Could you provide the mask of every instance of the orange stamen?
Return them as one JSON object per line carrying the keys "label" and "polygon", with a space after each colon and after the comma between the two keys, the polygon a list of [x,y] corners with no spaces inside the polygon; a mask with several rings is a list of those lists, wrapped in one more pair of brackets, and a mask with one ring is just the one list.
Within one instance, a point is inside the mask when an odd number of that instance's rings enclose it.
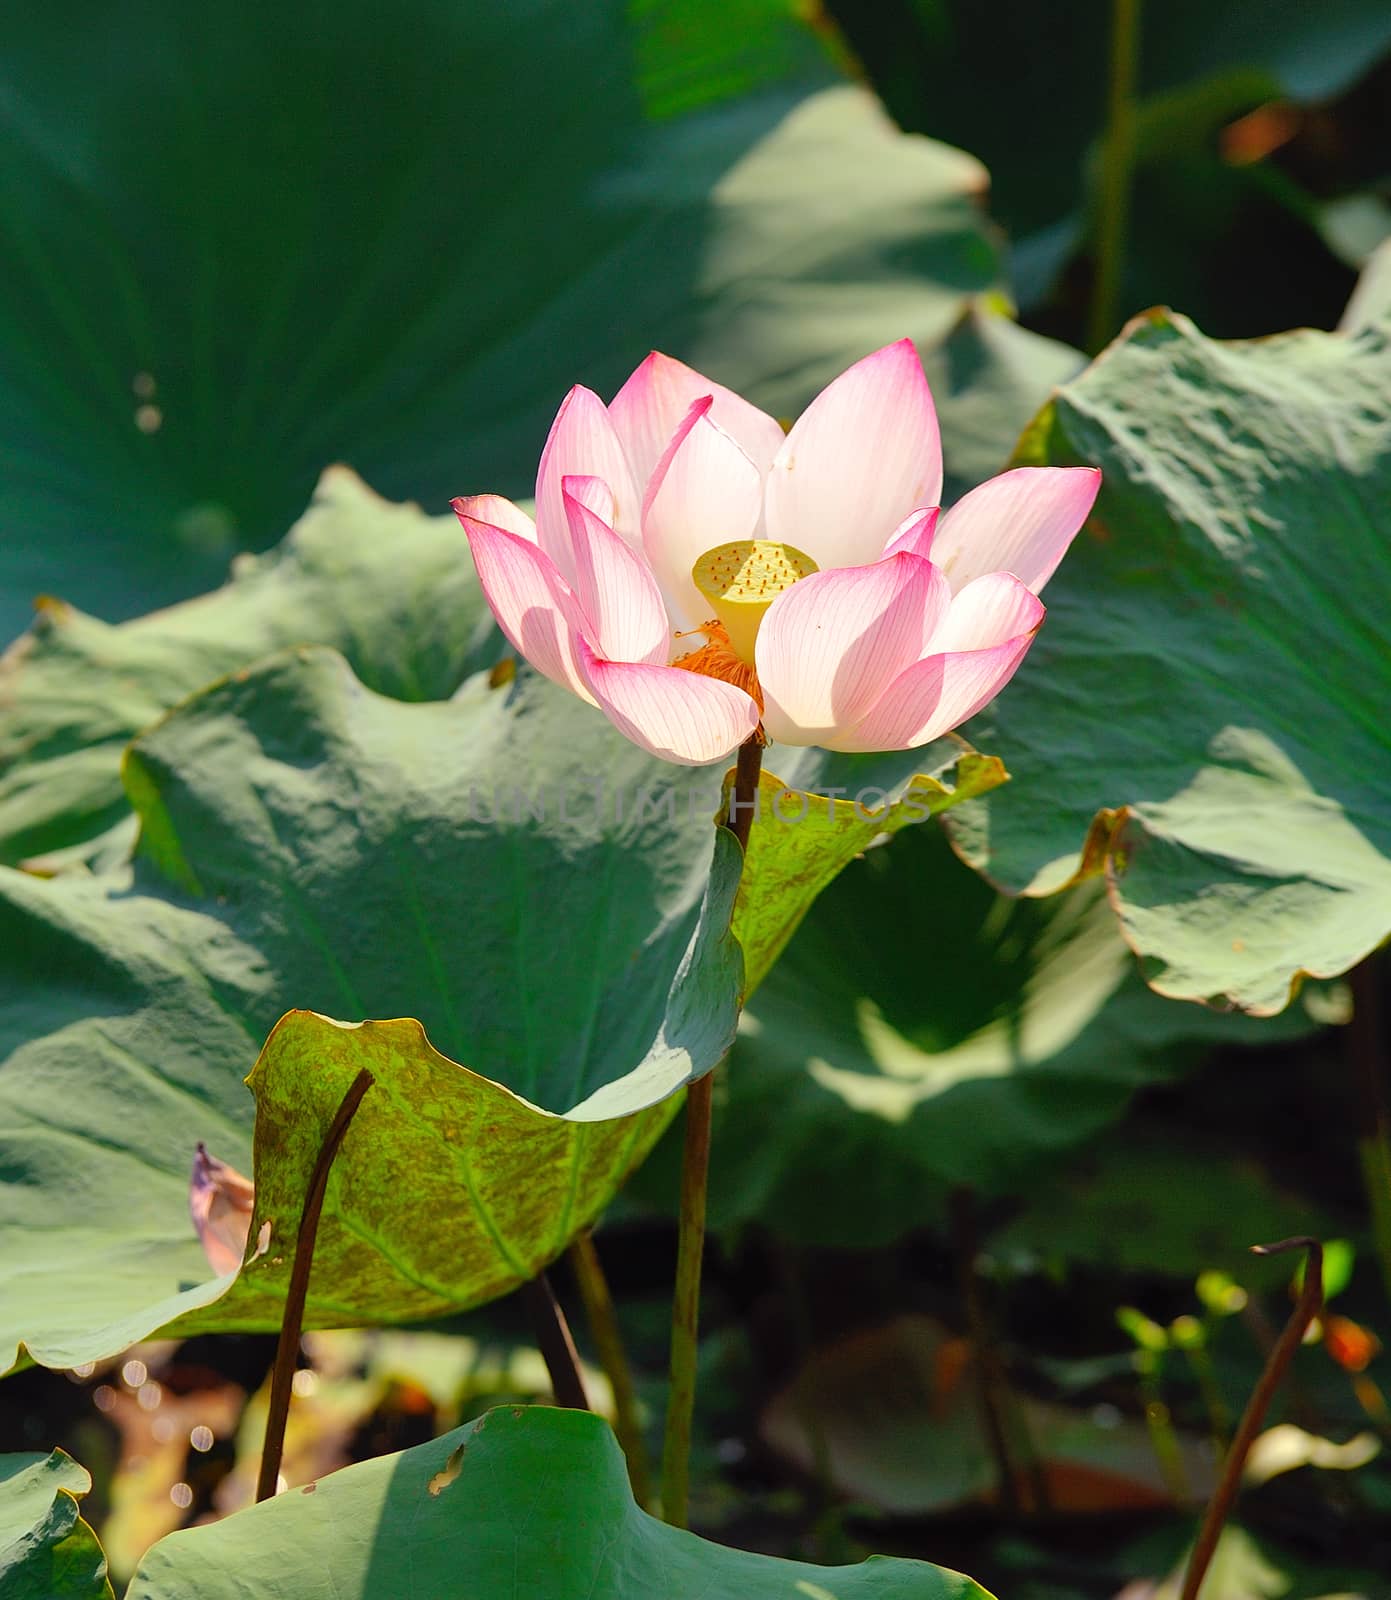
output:
{"label": "orange stamen", "polygon": [[[674,634],[677,639],[697,634],[705,635],[708,642],[698,649],[677,659],[672,663],[675,667],[731,683],[751,697],[762,713],[764,704],[761,688],[755,668],[734,651],[730,644],[727,631],[720,621],[712,619],[691,630]],[[765,742],[761,725],[757,732],[760,743]]]}

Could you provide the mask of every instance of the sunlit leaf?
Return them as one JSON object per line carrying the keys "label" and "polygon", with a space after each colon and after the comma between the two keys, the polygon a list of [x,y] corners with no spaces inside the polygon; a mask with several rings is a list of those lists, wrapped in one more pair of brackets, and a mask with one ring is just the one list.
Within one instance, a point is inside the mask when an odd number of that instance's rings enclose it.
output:
{"label": "sunlit leaf", "polygon": [[[241,1084],[278,1017],[296,1005],[348,1018],[415,1016],[420,1022],[346,1027],[300,1013],[269,1042],[254,1083],[263,1107],[255,1172],[263,1215],[273,1206],[272,1248],[197,1326],[273,1326],[309,1165],[346,1082],[364,1064],[379,1078],[336,1165],[321,1248],[343,1277],[315,1279],[314,1321],[393,1320],[471,1301],[527,1274],[589,1219],[674,1109],[662,1099],[718,1059],[732,1037],[743,964],[727,933],[738,848],[712,829],[721,773],[658,766],[571,698],[529,675],[501,690],[476,677],[455,701],[412,706],[368,692],[335,654],[318,648],[275,655],[188,702],[133,745],[125,771],[143,831],[134,864],[46,880],[0,868],[6,994],[3,1074],[5,1335],[52,1365],[92,1360],[224,1295],[226,1279],[210,1283],[188,1216],[187,1179],[195,1142],[248,1171],[252,1101]],[[675,797],[680,824],[636,803],[660,783]],[[370,1289],[344,1262],[374,1258]]]}
{"label": "sunlit leaf", "polygon": [[92,1528],[80,1517],[78,1500],[91,1490],[91,1476],[60,1449],[48,1456],[16,1454],[0,1456],[0,1593],[8,1600],[112,1600],[106,1560]]}
{"label": "sunlit leaf", "polygon": [[964,1576],[918,1561],[874,1557],[859,1566],[826,1568],[730,1549],[661,1523],[634,1504],[621,1453],[607,1425],[592,1414],[541,1407],[493,1409],[473,1424],[415,1449],[360,1464],[217,1523],[169,1536],[147,1554],[128,1591],[128,1600],[228,1600],[252,1590],[263,1600],[373,1600],[388,1594],[403,1600],[507,1600],[523,1594],[553,1600],[653,1600],[734,1600],[989,1600],[981,1589]]}
{"label": "sunlit leaf", "polygon": [[1079,876],[1104,871],[1123,929],[1159,992],[1267,1013],[1281,1009],[1302,974],[1341,974],[1391,933],[1391,795],[1385,710],[1391,691],[1381,597],[1391,586],[1391,332],[1376,321],[1351,334],[1295,333],[1262,342],[1225,345],[1207,340],[1182,318],[1151,313],[1049,406],[1020,449],[1024,461],[1095,462],[1106,476],[1093,519],[1045,593],[1051,614],[1035,649],[996,706],[968,730],[978,743],[1004,753],[1016,780],[1001,794],[958,811],[949,825],[965,858],[1010,890],[1045,895]]}
{"label": "sunlit leaf", "polygon": [[[476,675],[452,701],[410,705],[369,692],[332,651],[295,648],[237,672],[180,707],[130,746],[124,776],[142,828],[134,863],[47,879],[0,869],[0,910],[13,1003],[4,1013],[5,1160],[22,1179],[4,1189],[5,1334],[48,1365],[91,1361],[161,1327],[266,1328],[279,1321],[299,1210],[320,1142],[347,1085],[362,1066],[376,1078],[333,1170],[309,1303],[312,1324],[397,1321],[476,1303],[515,1287],[592,1220],[678,1108],[673,1092],[718,1061],[732,1040],[745,963],[756,981],[827,879],[878,833],[910,819],[842,805],[832,825],[790,825],[764,847],[735,943],[728,931],[740,860],[731,835],[713,829],[723,772],[655,763],[594,712],[526,671],[508,688]],[[196,1141],[247,1171],[250,1103],[240,1083],[270,1032],[252,1081],[257,1103],[253,1240],[270,1221],[268,1245],[235,1279],[208,1281],[187,1214],[186,1179]],[[799,781],[879,782],[874,807],[907,786],[922,757],[842,758],[787,751]],[[952,745],[917,784],[927,810],[950,801]],[[958,764],[966,793],[999,774],[987,758],[969,755]]]}

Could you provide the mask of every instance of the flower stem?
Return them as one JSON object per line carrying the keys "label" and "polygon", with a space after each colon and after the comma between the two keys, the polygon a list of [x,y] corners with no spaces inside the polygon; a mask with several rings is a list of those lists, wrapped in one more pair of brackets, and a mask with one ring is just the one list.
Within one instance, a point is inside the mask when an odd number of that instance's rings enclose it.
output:
{"label": "flower stem", "polygon": [[615,1409],[615,1430],[627,1461],[630,1482],[636,1503],[645,1508],[651,1500],[651,1471],[639,1413],[635,1386],[607,1279],[591,1233],[586,1230],[577,1236],[570,1247],[570,1260],[584,1304],[591,1337],[613,1392]]}
{"label": "flower stem", "polygon": [[1139,49],[1139,0],[1112,0],[1108,104],[1096,222],[1095,269],[1087,349],[1094,354],[1115,334],[1129,213],[1136,126],[1135,80]]}
{"label": "flower stem", "polygon": [[[690,1453],[696,1382],[699,1300],[705,1229],[711,1131],[713,1072],[692,1081],[687,1090],[676,1274],[672,1313],[669,1395],[662,1464],[662,1515],[668,1524],[684,1528],[688,1522]],[[736,838],[742,851],[747,851],[761,771],[762,747],[755,735],[738,750],[735,779],[723,823]]]}
{"label": "flower stem", "polygon": [[1297,1304],[1269,1357],[1246,1408],[1223,1465],[1221,1477],[1207,1509],[1185,1575],[1179,1600],[1196,1600],[1239,1488],[1242,1472],[1249,1449],[1263,1423],[1268,1407],[1306,1332],[1323,1303],[1322,1266],[1323,1253],[1320,1242],[1310,1237],[1296,1237],[1268,1246],[1253,1246],[1253,1254],[1268,1255],[1301,1248],[1307,1251],[1304,1282]]}
{"label": "flower stem", "polygon": [[281,1466],[292,1386],[301,1336],[316,1237],[330,1170],[343,1138],[363,1098],[375,1080],[365,1068],[357,1074],[343,1098],[321,1146],[312,1173],[301,1216],[272,1375],[267,1420],[256,1493],[257,1503],[274,1496]]}
{"label": "flower stem", "polygon": [[581,1374],[579,1359],[567,1321],[545,1270],[523,1285],[522,1292],[531,1314],[539,1347],[549,1375],[556,1404],[562,1408],[584,1410],[590,1409]]}

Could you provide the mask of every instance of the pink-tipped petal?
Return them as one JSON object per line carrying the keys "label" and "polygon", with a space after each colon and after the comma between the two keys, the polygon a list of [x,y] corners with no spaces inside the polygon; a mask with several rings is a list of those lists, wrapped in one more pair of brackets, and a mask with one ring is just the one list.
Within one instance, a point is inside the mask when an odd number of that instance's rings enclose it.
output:
{"label": "pink-tipped petal", "polygon": [[932,741],[966,721],[994,699],[1012,677],[1036,636],[1044,615],[1043,604],[1012,575],[997,572],[976,580],[955,597],[930,642],[933,653],[910,667],[895,680],[840,747],[847,750],[910,749]]}
{"label": "pink-tipped petal", "polygon": [[1019,579],[1009,572],[993,572],[974,579],[954,595],[928,645],[932,653],[986,649],[1018,636],[1036,631],[1043,621],[1046,609],[1034,593]]}
{"label": "pink-tipped petal", "polygon": [[640,493],[645,493],[652,475],[695,400],[709,396],[712,400],[711,419],[735,440],[763,475],[784,441],[780,424],[733,391],[711,381],[683,363],[653,351],[633,373],[609,406],[610,417],[627,453]]}
{"label": "pink-tipped petal", "polygon": [[933,507],[914,511],[897,527],[883,550],[881,559],[900,553],[909,553],[926,559],[930,555],[940,514],[940,508]]}
{"label": "pink-tipped petal", "polygon": [[493,493],[455,498],[451,504],[460,521],[466,525],[466,519],[502,529],[535,544],[537,540],[536,525],[530,516],[508,499]]}
{"label": "pink-tipped petal", "polygon": [[575,598],[542,549],[518,534],[477,520],[464,510],[462,500],[454,506],[467,535],[484,594],[501,629],[515,649],[538,670],[563,687],[592,700],[575,663],[575,640],[583,628],[583,617]]}
{"label": "pink-tipped petal", "polygon": [[595,700],[626,738],[658,758],[682,765],[701,765],[726,758],[754,733],[759,723],[758,709],[751,697],[730,683],[673,667],[603,661],[581,640],[579,658]]}
{"label": "pink-tipped petal", "polygon": [[823,568],[853,566],[875,560],[891,534],[913,510],[939,501],[942,475],[940,444],[934,404],[912,341],[904,339],[857,362],[825,388],[796,423],[775,459],[766,484],[767,537],[805,551]]}
{"label": "pink-tipped petal", "polygon": [[798,745],[817,744],[838,749],[840,737],[864,716],[898,675],[920,659],[951,598],[948,582],[928,561],[905,552],[865,566],[818,572],[797,582],[774,601],[760,626],[756,644],[757,667],[764,698],[764,726],[773,740]]}
{"label": "pink-tipped petal", "polygon": [[190,1215],[210,1266],[215,1274],[221,1276],[237,1270],[244,1259],[254,1207],[254,1186],[251,1180],[226,1163],[211,1155],[200,1141],[196,1146],[189,1191]]}
{"label": "pink-tipped petal", "polygon": [[1027,634],[985,650],[930,656],[907,670],[888,689],[877,706],[856,726],[839,748],[849,751],[911,749],[924,745],[958,727],[986,706],[1005,687],[1027,652],[1035,635]]}
{"label": "pink-tipped petal", "polygon": [[762,497],[762,481],[758,469],[733,439],[709,419],[710,405],[698,400],[684,419],[673,442],[654,472],[643,517],[643,547],[676,627],[690,629],[709,619],[710,606],[693,584],[690,573],[698,558],[710,548],[750,537],[756,528]]}
{"label": "pink-tipped petal", "polygon": [[614,505],[612,493],[607,483],[601,478],[582,475],[568,475],[561,479],[562,499],[566,503],[567,519],[571,524],[571,531],[573,535],[573,521],[570,516],[568,501],[573,498],[595,515],[612,530]]}
{"label": "pink-tipped petal", "polygon": [[607,494],[593,494],[594,485],[604,490],[601,480],[567,477],[564,481],[564,501],[571,531],[576,577],[575,595],[588,627],[584,631],[602,656],[615,661],[666,664],[669,658],[669,624],[656,582],[643,560],[578,496],[587,492],[601,504],[607,503]]}
{"label": "pink-tipped petal", "polygon": [[932,557],[946,571],[956,591],[983,573],[1011,571],[1036,594],[1051,576],[1092,508],[1101,483],[1101,471],[1091,468],[1024,467],[1010,470],[974,488],[943,516]]}
{"label": "pink-tipped petal", "polygon": [[608,522],[620,535],[635,545],[640,541],[641,503],[627,459],[604,404],[592,391],[578,385],[570,391],[555,418],[541,456],[536,487],[536,522],[539,543],[565,581],[572,582],[574,574],[568,522],[563,501],[563,480],[568,476],[587,476],[602,480],[613,498]]}

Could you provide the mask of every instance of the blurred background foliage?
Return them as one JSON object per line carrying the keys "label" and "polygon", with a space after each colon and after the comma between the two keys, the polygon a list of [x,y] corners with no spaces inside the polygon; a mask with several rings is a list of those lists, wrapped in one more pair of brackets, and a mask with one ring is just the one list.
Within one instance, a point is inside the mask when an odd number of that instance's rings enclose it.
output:
{"label": "blurred background foliage", "polygon": [[[185,696],[287,644],[327,644],[376,692],[404,701],[447,699],[498,654],[451,527],[331,486],[288,539],[325,466],[344,461],[382,495],[437,513],[460,491],[527,493],[548,418],[572,381],[610,393],[650,346],[665,348],[786,416],[858,353],[907,332],[917,340],[941,407],[950,499],[1007,463],[1024,428],[1094,346],[1116,4],[1006,0],[524,0],[498,8],[415,0],[390,15],[357,0],[191,11],[168,0],[73,1],[12,19],[0,88],[0,638],[18,640],[0,664],[0,852],[26,879],[109,870],[129,856],[133,823],[119,768],[123,747]],[[1381,968],[1302,988],[1282,1014],[1262,1020],[1160,997],[1146,986],[1096,881],[1043,900],[1008,900],[964,866],[933,823],[868,852],[823,895],[752,1005],[718,1092],[697,1526],[731,1544],[835,1562],[877,1549],[963,1566],[1009,1600],[1163,1599],[1222,1438],[1288,1305],[1286,1271],[1244,1255],[1255,1239],[1305,1231],[1345,1238],[1343,1283],[1284,1410],[1299,1436],[1247,1497],[1207,1600],[1391,1594],[1384,1337],[1389,1323],[1357,1164],[1376,1129],[1386,1047]],[[1154,0],[1137,8],[1129,223],[1101,336],[1154,303],[1172,304],[1215,340],[1337,326],[1355,282],[1391,229],[1391,13],[1382,0]],[[65,1376],[33,1368],[0,1385],[0,1416],[12,1449],[68,1448],[96,1479],[85,1508],[122,1580],[155,1536],[246,1500],[268,1344],[251,1337],[166,1341]],[[490,1402],[543,1389],[517,1308],[505,1301],[428,1333],[317,1335],[307,1345],[291,1478],[429,1439]],[[651,1427],[660,1416],[676,1165],[669,1140],[640,1171],[600,1234]],[[20,1043],[59,1031],[92,994],[57,958],[40,995],[26,958],[0,957],[8,1032]],[[988,1446],[978,1398],[993,1386],[1014,1419],[1009,1473]],[[93,1197],[53,1162],[42,1174],[78,1213]]]}

